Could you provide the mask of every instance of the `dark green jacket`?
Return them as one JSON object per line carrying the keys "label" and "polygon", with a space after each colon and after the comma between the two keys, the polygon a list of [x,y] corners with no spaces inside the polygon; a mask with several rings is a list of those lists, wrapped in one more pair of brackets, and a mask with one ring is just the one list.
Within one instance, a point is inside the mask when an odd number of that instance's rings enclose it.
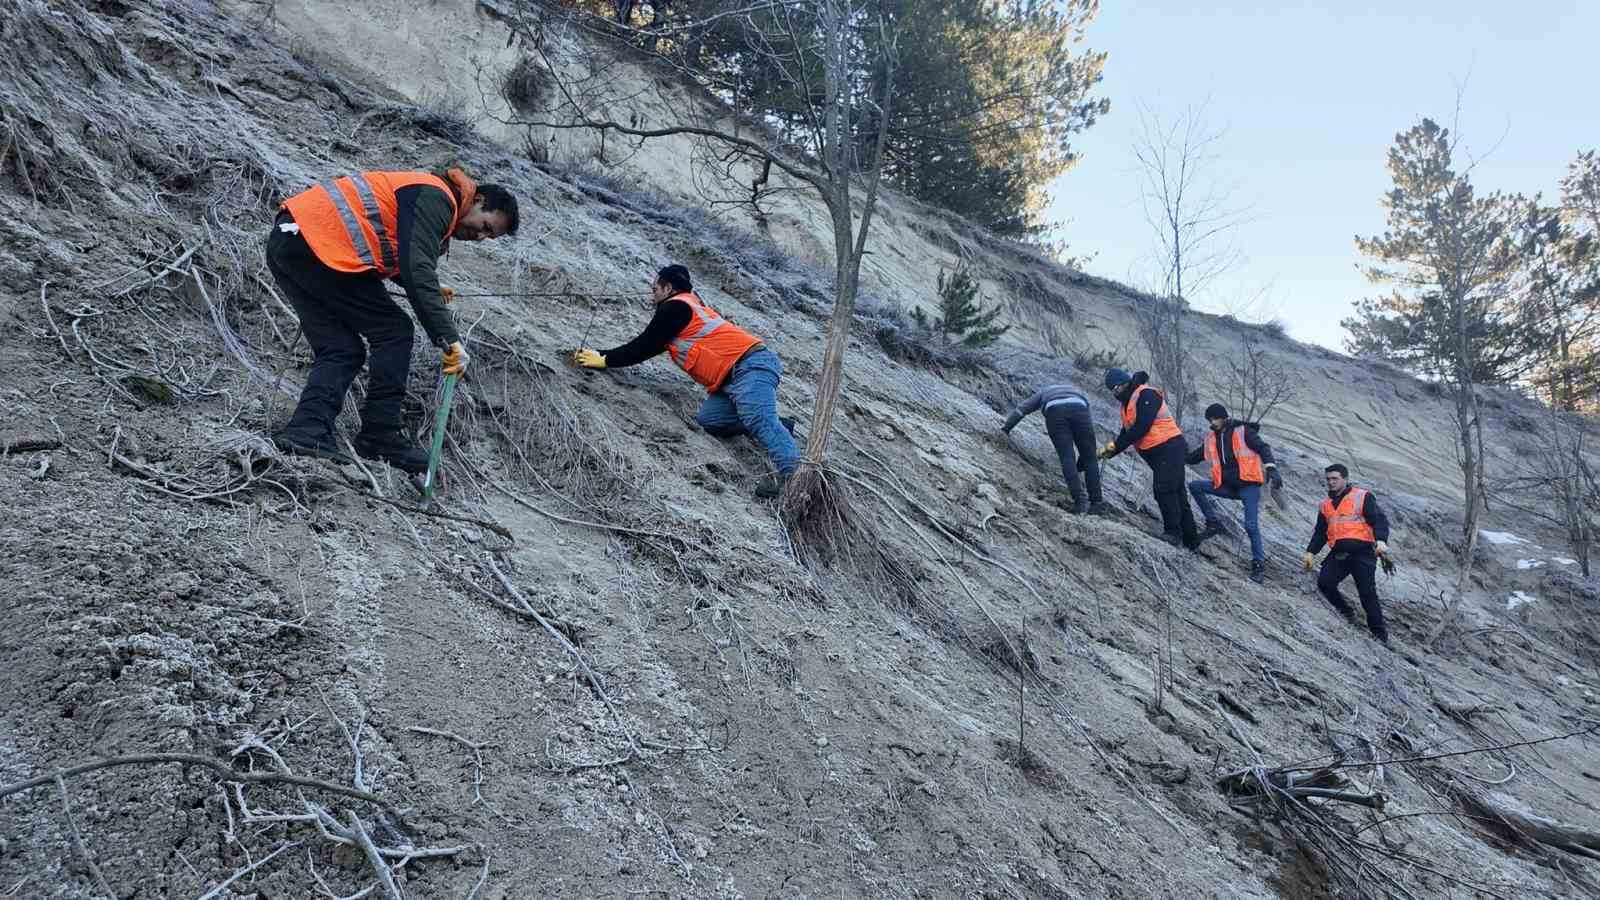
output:
{"label": "dark green jacket", "polygon": [[397,207],[397,237],[400,273],[392,280],[404,287],[408,299],[431,343],[440,348],[461,340],[453,319],[441,295],[437,271],[438,258],[447,247],[453,219],[453,207],[449,196],[437,187],[419,184],[404,187],[396,191]]}

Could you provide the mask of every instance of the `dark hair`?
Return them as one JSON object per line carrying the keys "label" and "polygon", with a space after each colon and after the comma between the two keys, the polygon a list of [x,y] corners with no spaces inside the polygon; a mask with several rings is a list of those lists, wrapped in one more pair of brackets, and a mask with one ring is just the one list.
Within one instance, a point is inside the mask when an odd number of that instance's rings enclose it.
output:
{"label": "dark hair", "polygon": [[1348,479],[1349,472],[1346,466],[1342,464],[1336,463],[1330,465],[1325,468],[1325,473],[1337,473],[1343,478]]}
{"label": "dark hair", "polygon": [[684,265],[673,264],[664,267],[659,270],[656,281],[657,285],[664,285],[676,292],[687,292],[692,291],[692,284],[689,271]]}
{"label": "dark hair", "polygon": [[1204,417],[1208,420],[1219,419],[1228,419],[1229,415],[1225,407],[1219,403],[1213,403],[1207,407],[1204,413]]}
{"label": "dark hair", "polygon": [[500,212],[504,214],[507,220],[506,235],[516,235],[519,225],[519,212],[517,199],[509,190],[499,184],[478,184],[476,191],[477,196],[482,198],[484,211],[489,213]]}

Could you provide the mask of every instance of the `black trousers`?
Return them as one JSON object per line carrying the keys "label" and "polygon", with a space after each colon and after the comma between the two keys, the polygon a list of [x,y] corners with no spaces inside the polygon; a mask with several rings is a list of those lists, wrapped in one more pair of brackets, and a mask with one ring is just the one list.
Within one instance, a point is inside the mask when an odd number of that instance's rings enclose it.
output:
{"label": "black trousers", "polygon": [[276,281],[298,316],[306,339],[313,352],[313,365],[297,406],[285,430],[312,440],[331,436],[346,393],[365,363],[369,368],[368,390],[361,414],[363,433],[378,433],[398,428],[408,379],[414,332],[412,320],[389,296],[378,274],[352,274],[331,270],[320,261],[300,234],[284,233],[277,225],[293,220],[282,213],[267,240],[267,263]]}
{"label": "black trousers", "polygon": [[1199,545],[1198,532],[1190,504],[1185,481],[1186,444],[1181,434],[1147,451],[1139,451],[1153,472],[1153,494],[1162,518],[1164,533],[1169,542],[1180,543],[1191,550]]}
{"label": "black trousers", "polygon": [[1329,554],[1322,562],[1317,583],[1320,591],[1333,606],[1345,617],[1353,620],[1354,612],[1339,590],[1340,583],[1347,577],[1353,577],[1369,628],[1376,638],[1387,640],[1387,631],[1376,587],[1377,557],[1369,552],[1336,551]]}
{"label": "black trousers", "polygon": [[[1044,411],[1047,433],[1057,452],[1064,479],[1075,503],[1084,501],[1084,482],[1087,481],[1088,501],[1092,503],[1103,503],[1101,475],[1092,418],[1087,404],[1060,403]],[[1080,479],[1078,466],[1081,459],[1083,466],[1083,475]]]}

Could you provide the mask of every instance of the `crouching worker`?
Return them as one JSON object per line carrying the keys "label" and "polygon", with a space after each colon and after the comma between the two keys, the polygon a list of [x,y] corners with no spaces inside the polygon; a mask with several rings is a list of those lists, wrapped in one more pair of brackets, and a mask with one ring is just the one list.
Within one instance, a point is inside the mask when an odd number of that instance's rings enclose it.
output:
{"label": "crouching worker", "polygon": [[1340,582],[1353,576],[1372,637],[1388,647],[1388,634],[1376,586],[1377,559],[1388,553],[1389,523],[1371,491],[1348,484],[1348,468],[1341,464],[1332,464],[1325,471],[1328,497],[1321,504],[1314,531],[1305,553],[1304,564],[1308,572],[1315,566],[1316,555],[1326,543],[1332,550],[1322,563],[1317,583],[1319,590],[1336,610],[1354,626],[1355,613],[1339,590]]}
{"label": "crouching worker", "polygon": [[1282,485],[1270,446],[1259,437],[1259,424],[1231,419],[1222,403],[1213,403],[1204,412],[1211,429],[1203,444],[1189,452],[1186,462],[1192,465],[1204,461],[1210,463],[1211,478],[1189,481],[1189,490],[1204,519],[1204,529],[1199,537],[1204,540],[1224,532],[1211,497],[1242,501],[1245,529],[1249,538],[1252,557],[1251,580],[1259,584],[1264,580],[1265,564],[1264,548],[1259,526],[1259,515],[1263,484]]}
{"label": "crouching worker", "polygon": [[272,436],[284,452],[347,461],[337,448],[334,427],[348,389],[365,363],[370,374],[354,450],[365,458],[381,460],[408,472],[425,472],[429,455],[401,429],[401,411],[409,374],[414,328],[410,317],[387,295],[384,279],[398,281],[431,343],[443,350],[443,372],[460,375],[468,359],[437,279],[437,261],[452,240],[475,241],[515,234],[519,221],[516,197],[497,184],[477,185],[457,168],[441,173],[375,171],[324,180],[284,202],[267,242],[267,265],[296,314],[313,355],[312,366],[297,406],[286,426]]}
{"label": "crouching worker", "polygon": [[1131,374],[1119,367],[1106,370],[1104,382],[1122,408],[1122,428],[1117,437],[1100,451],[1100,459],[1110,459],[1131,446],[1137,449],[1152,471],[1154,496],[1163,522],[1163,540],[1196,551],[1200,542],[1184,484],[1185,459],[1188,451],[1181,429],[1169,411],[1163,392],[1148,385],[1148,374],[1142,371]]}
{"label": "crouching worker", "polygon": [[605,369],[636,365],[666,351],[674,363],[709,391],[695,419],[706,432],[722,438],[750,434],[765,450],[776,472],[757,484],[756,497],[777,497],[799,464],[800,455],[791,430],[793,424],[779,418],[776,394],[781,375],[781,360],[759,338],[721,317],[693,292],[689,270],[680,264],[663,267],[651,285],[656,312],[642,333],[624,345],[604,351],[581,347],[574,353],[574,363],[584,368]]}
{"label": "crouching worker", "polygon": [[1001,427],[1007,435],[1026,416],[1042,409],[1048,435],[1057,452],[1063,475],[1073,501],[1073,514],[1104,514],[1105,508],[1093,421],[1086,395],[1072,383],[1058,383],[1045,386],[1014,409]]}

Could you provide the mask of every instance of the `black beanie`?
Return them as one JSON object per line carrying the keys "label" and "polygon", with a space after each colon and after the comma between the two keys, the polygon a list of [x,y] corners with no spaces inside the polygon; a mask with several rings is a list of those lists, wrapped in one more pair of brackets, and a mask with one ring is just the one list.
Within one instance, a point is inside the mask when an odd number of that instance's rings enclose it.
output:
{"label": "black beanie", "polygon": [[1204,417],[1208,420],[1217,419],[1227,419],[1228,415],[1227,411],[1223,405],[1219,403],[1214,403],[1207,407],[1204,413]]}

